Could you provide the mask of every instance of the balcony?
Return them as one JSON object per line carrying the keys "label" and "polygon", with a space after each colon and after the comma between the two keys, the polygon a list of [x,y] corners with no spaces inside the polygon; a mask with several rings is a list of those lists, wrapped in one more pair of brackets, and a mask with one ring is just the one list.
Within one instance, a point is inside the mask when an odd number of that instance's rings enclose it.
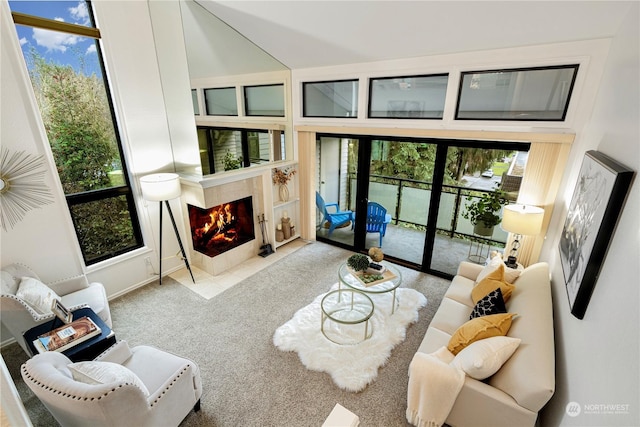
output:
{"label": "balcony", "polygon": [[[484,193],[491,192],[495,183],[499,183],[500,177],[481,177],[465,186],[445,185],[441,196],[436,223],[436,234],[430,269],[448,275],[454,275],[460,262],[465,261],[483,263],[491,250],[503,250],[508,236],[499,226],[495,227],[491,236],[481,236],[474,234],[471,222],[462,217],[465,205],[478,198]],[[428,214],[431,200],[431,183],[427,182],[372,175],[370,179],[368,199],[382,204],[393,217],[383,241],[383,250],[386,255],[417,265],[422,265]],[[334,231],[329,239],[327,230],[319,229],[316,235],[351,246],[354,242],[354,233],[350,226]],[[341,208],[355,210],[355,176],[348,176],[348,205]],[[378,246],[378,234],[368,234],[365,247]],[[515,199],[516,193],[508,193],[510,199]]]}

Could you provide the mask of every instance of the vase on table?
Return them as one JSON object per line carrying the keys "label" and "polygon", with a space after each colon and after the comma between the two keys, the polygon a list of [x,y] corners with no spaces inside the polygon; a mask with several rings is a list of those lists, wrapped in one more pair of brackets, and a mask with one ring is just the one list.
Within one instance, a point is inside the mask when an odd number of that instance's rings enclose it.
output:
{"label": "vase on table", "polygon": [[289,193],[288,186],[285,184],[280,184],[279,187],[279,195],[280,201],[285,202],[289,200]]}

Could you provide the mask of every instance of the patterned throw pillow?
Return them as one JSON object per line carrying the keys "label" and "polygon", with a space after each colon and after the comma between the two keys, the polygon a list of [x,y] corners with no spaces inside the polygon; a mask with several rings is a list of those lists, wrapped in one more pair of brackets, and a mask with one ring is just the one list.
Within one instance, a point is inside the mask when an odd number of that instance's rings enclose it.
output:
{"label": "patterned throw pillow", "polygon": [[471,295],[473,303],[475,304],[488,294],[498,287],[500,286],[505,303],[508,301],[515,287],[515,286],[504,281],[504,264],[502,264],[493,272],[472,288]]}
{"label": "patterned throw pillow", "polygon": [[494,314],[507,313],[501,289],[498,288],[488,294],[477,303],[473,309],[470,316],[470,320],[475,318]]}

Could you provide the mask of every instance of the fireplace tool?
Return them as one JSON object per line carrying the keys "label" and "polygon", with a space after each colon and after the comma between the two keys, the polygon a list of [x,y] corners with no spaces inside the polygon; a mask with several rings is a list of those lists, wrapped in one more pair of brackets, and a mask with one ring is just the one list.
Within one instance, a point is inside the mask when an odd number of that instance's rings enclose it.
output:
{"label": "fireplace tool", "polygon": [[265,257],[275,252],[274,251],[271,245],[268,240],[268,236],[265,232],[265,228],[266,220],[264,214],[260,214],[262,215],[258,215],[258,222],[259,220],[262,236],[263,244],[261,247],[262,251],[259,254],[260,256]]}

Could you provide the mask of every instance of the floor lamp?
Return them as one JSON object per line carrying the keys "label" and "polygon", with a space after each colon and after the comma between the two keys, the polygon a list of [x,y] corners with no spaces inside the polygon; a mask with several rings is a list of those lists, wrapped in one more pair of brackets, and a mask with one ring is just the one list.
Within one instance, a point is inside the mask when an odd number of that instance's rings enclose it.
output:
{"label": "floor lamp", "polygon": [[520,246],[520,241],[524,235],[537,235],[542,228],[542,224],[544,216],[544,210],[538,207],[532,206],[513,204],[515,205],[508,205],[503,208],[503,215],[501,225],[502,230],[515,234],[511,251],[505,263],[508,267],[517,268],[517,253]]}
{"label": "floor lamp", "polygon": [[143,198],[148,201],[159,201],[159,284],[162,285],[162,241],[163,219],[163,201],[168,211],[182,254],[183,259],[194,283],[196,283],[186,255],[172,211],[168,200],[180,197],[181,193],[181,189],[179,175],[172,173],[158,173],[141,177],[140,181]]}

